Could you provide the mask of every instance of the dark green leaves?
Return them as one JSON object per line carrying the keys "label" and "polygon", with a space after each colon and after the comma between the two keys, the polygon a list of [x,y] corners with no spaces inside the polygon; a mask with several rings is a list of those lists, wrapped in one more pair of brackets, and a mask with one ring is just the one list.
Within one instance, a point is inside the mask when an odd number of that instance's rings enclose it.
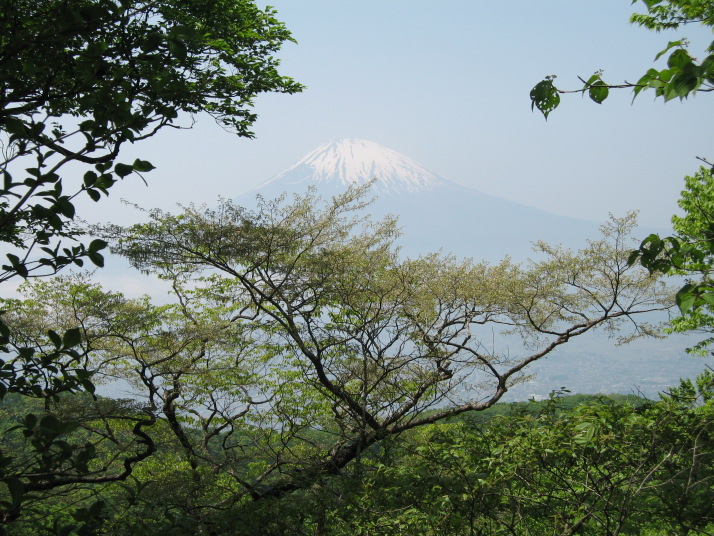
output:
{"label": "dark green leaves", "polygon": [[73,328],[66,331],[63,337],[62,343],[64,348],[69,348],[73,347],[77,345],[81,342],[81,336],[79,328]]}
{"label": "dark green leaves", "polygon": [[51,341],[54,345],[56,349],[60,349],[62,345],[62,338],[53,330],[48,330],[47,334]]}
{"label": "dark green leaves", "polygon": [[714,204],[714,182],[711,169],[702,167],[694,176],[685,178],[686,187],[679,202],[680,207],[685,210],[685,216],[673,216],[673,224],[677,235],[663,238],[656,234],[652,234],[642,241],[639,248],[630,254],[628,261],[631,265],[638,262],[651,272],[680,275],[699,279],[688,281],[676,294],[675,302],[683,315],[691,317],[689,323],[680,321],[676,324],[677,330],[685,331],[700,328],[709,325],[708,317],[699,315],[691,319],[700,309],[710,313],[714,306],[714,284],[710,277],[712,262],[714,258],[714,223],[712,219]]}
{"label": "dark green leaves", "polygon": [[[23,250],[32,249],[33,237],[44,247],[53,241],[79,241],[76,228],[69,230],[68,221],[75,219],[74,192],[62,192],[63,178],[60,169],[65,161],[95,167],[85,172],[82,189],[93,201],[99,201],[119,179],[155,169],[151,162],[138,158],[132,164],[115,162],[121,145],[151,137],[183,112],[192,114],[207,111],[241,135],[250,136],[249,128],[256,115],[249,112],[254,95],[265,92],[297,92],[301,86],[277,73],[277,62],[271,55],[291,36],[269,9],[263,10],[246,0],[219,1],[208,10],[202,1],[188,0],[178,8],[175,2],[95,1],[18,0],[4,2],[0,28],[0,48],[5,112],[0,119],[0,132],[5,133],[12,158],[0,164],[4,184],[0,196],[0,241]],[[3,278],[49,275],[67,264],[81,264],[84,249],[68,261],[50,256],[8,264]],[[101,266],[101,256],[94,254],[89,260]],[[59,189],[44,189],[54,183]],[[23,255],[13,252],[21,260]]]}
{"label": "dark green leaves", "polygon": [[114,172],[121,178],[125,177],[133,172],[134,170],[133,166],[128,165],[119,163],[117,163],[114,168]]}
{"label": "dark green leaves", "polygon": [[[536,108],[543,113],[546,120],[551,112],[557,108],[561,100],[560,93],[565,93],[556,88],[553,81],[556,76],[548,76],[531,90],[530,96],[532,103],[532,109]],[[599,70],[586,81],[585,80],[583,89],[578,92],[587,93],[591,100],[599,104],[603,102],[609,95],[609,87],[601,78],[601,73]]]}
{"label": "dark green leaves", "polygon": [[682,69],[686,65],[692,63],[692,59],[686,49],[678,48],[668,57],[667,64],[669,68],[677,70],[678,69]]}
{"label": "dark green leaves", "polygon": [[99,267],[104,267],[104,257],[98,252],[107,247],[107,242],[103,240],[99,239],[94,239],[89,245],[86,252],[87,256],[93,264]]}
{"label": "dark green leaves", "polygon": [[560,104],[560,97],[558,89],[553,85],[553,77],[546,77],[545,79],[534,86],[530,93],[530,97],[532,102],[532,110],[538,108],[547,120],[548,115]]}
{"label": "dark green leaves", "polygon": [[660,238],[658,234],[651,234],[641,242],[639,249],[632,252],[628,258],[628,262],[631,266],[638,261],[652,273],[657,272],[667,274],[672,270],[679,267],[683,261],[680,241],[673,237]]}
{"label": "dark green leaves", "polygon": [[[114,171],[120,178],[124,178],[134,172],[148,172],[156,168],[151,163],[145,160],[137,159],[130,165],[118,163],[114,166]],[[94,179],[96,182],[96,174]]]}
{"label": "dark green leaves", "polygon": [[599,104],[603,102],[609,95],[609,89],[606,83],[601,78],[601,73],[599,70],[589,78],[585,83],[583,91],[587,90],[589,97],[595,102]]}
{"label": "dark green leaves", "polygon": [[598,104],[603,102],[607,97],[609,93],[608,87],[603,83],[598,83],[590,87],[588,91],[591,99]]}
{"label": "dark green leaves", "polygon": [[[583,88],[579,90],[560,91],[560,93],[587,93],[591,100],[599,104],[607,98],[612,88],[631,88],[636,98],[643,90],[652,89],[656,96],[668,101],[676,98],[683,99],[700,91],[714,92],[714,41],[707,49],[703,60],[699,64],[694,55],[688,51],[689,43],[685,38],[668,42],[667,46],[656,54],[655,62],[668,54],[666,68],[662,69],[651,68],[634,83],[627,81],[614,85],[603,82],[598,71],[585,83]],[[683,24],[698,23],[710,28],[714,25],[714,10],[710,1],[688,0],[643,0],[649,11],[648,15],[634,14],[630,20],[655,31],[676,28]],[[553,95],[553,87],[546,82],[554,77],[548,77],[531,91],[531,101],[546,115],[560,103]]]}
{"label": "dark green leaves", "polygon": [[148,172],[156,168],[151,164],[151,163],[145,160],[136,159],[132,166],[135,171],[142,172]]}
{"label": "dark green leaves", "polygon": [[675,49],[669,56],[667,60],[667,68],[662,70],[650,69],[640,78],[634,88],[635,97],[644,89],[653,89],[657,97],[661,97],[668,101],[676,98],[684,99],[702,89],[711,91],[714,86],[714,55],[706,56],[702,62],[698,64],[685,47],[686,40],[670,42],[666,48],[657,55],[657,59],[674,47]]}

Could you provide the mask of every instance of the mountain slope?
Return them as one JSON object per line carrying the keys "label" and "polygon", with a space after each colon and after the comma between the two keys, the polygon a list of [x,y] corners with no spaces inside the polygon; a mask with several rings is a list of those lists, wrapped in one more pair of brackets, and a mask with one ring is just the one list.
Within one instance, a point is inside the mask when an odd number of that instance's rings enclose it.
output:
{"label": "mountain slope", "polygon": [[318,147],[292,166],[252,191],[237,198],[238,203],[251,206],[257,193],[269,200],[282,194],[304,193],[310,185],[315,187],[319,195],[326,198],[341,192],[351,184],[362,184],[376,178],[371,189],[377,200],[369,207],[373,217],[379,218],[389,214],[398,216],[404,235],[399,243],[405,253],[411,256],[441,250],[458,255],[493,261],[509,255],[517,259],[525,259],[530,255],[532,242],[540,239],[573,247],[584,246],[585,239],[596,237],[598,224],[560,216],[491,196],[459,184],[430,171],[413,159],[370,141],[355,139],[338,139]]}

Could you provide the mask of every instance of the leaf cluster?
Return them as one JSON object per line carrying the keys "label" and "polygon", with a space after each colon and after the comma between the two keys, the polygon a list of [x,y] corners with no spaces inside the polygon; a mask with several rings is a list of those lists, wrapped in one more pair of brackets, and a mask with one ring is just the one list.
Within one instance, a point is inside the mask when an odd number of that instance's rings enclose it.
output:
{"label": "leaf cluster", "polygon": [[[574,90],[560,90],[554,84],[555,75],[547,76],[533,88],[530,94],[533,109],[537,108],[546,118],[560,103],[562,93],[576,93],[587,94],[593,102],[600,104],[608,98],[611,89],[631,88],[635,99],[643,90],[653,90],[656,97],[662,97],[665,102],[678,98],[682,100],[699,92],[714,92],[714,42],[707,48],[705,57],[699,61],[688,49],[689,44],[686,39],[672,41],[661,51],[655,55],[654,62],[667,54],[667,65],[664,69],[651,68],[635,82],[625,82],[618,84],[609,84],[602,79],[602,71],[597,71],[587,80],[580,78],[583,88]],[[633,14],[630,21],[648,29],[658,31],[677,28],[687,24],[699,24],[709,27],[714,26],[714,8],[710,0],[642,0],[647,10],[647,14]]]}
{"label": "leaf cluster", "polygon": [[[712,264],[714,260],[714,181],[711,168],[702,167],[694,175],[685,177],[685,187],[678,202],[685,214],[681,216],[673,216],[672,220],[675,236],[662,238],[658,235],[652,234],[641,243],[639,248],[631,253],[629,260],[631,264],[639,262],[651,272],[657,272],[674,275],[683,275],[689,279],[676,294],[676,302],[683,316],[672,321],[672,329],[677,332],[692,331],[711,332],[714,321],[712,310],[714,303],[714,284],[711,279]],[[690,349],[696,353],[705,353],[711,339],[706,339]]]}

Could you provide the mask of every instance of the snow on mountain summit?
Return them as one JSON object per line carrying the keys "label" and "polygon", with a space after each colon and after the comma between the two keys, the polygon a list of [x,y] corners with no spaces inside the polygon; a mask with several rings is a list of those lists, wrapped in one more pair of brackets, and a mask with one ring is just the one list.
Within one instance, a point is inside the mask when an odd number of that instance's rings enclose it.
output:
{"label": "snow on mountain summit", "polygon": [[297,184],[330,183],[337,185],[361,184],[376,178],[375,190],[387,193],[416,192],[429,190],[447,180],[433,173],[414,160],[398,152],[367,140],[347,138],[330,141],[316,148],[295,164],[266,183],[295,185]]}

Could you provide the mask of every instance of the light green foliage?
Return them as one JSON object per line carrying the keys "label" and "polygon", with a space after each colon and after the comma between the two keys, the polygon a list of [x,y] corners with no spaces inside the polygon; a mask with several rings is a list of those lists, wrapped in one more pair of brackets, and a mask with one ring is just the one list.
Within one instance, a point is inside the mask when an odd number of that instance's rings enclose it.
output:
{"label": "light green foliage", "polygon": [[[684,99],[699,92],[707,92],[714,91],[714,42],[706,49],[704,57],[689,52],[687,39],[669,42],[665,48],[654,56],[655,62],[666,55],[667,66],[662,69],[651,68],[634,83],[608,84],[602,78],[602,71],[598,71],[586,80],[582,78],[583,88],[576,90],[559,90],[554,83],[555,75],[549,76],[535,86],[531,92],[532,108],[538,108],[546,118],[560,104],[561,94],[568,93],[588,94],[591,100],[599,104],[609,96],[610,89],[631,88],[635,97],[644,90],[653,90],[656,97],[661,97],[666,101],[677,98]],[[631,22],[651,30],[675,29],[688,24],[701,24],[708,27],[714,26],[714,3],[710,0],[641,0],[647,10],[645,14],[636,13],[632,15]],[[633,0],[633,5],[639,1]]]}
{"label": "light green foliage", "polygon": [[[240,447],[243,454],[261,460],[234,474],[243,494],[263,500],[310,487],[327,475],[336,474],[389,437],[451,416],[490,407],[522,376],[525,367],[571,339],[595,327],[612,328],[625,320],[639,333],[648,329],[635,320],[638,313],[661,309],[669,294],[646,271],[628,265],[630,217],[603,228],[605,236],[577,254],[541,244],[544,260],[523,267],[505,260],[495,266],[436,255],[402,261],[391,244],[396,235],[394,221],[373,222],[363,217],[365,188],[351,190],[323,204],[311,194],[292,200],[264,201],[254,214],[225,201],[217,210],[190,208],[177,216],[153,211],[150,222],[125,229],[108,227],[104,236],[137,267],[172,281],[181,305],[173,309],[181,324],[163,323],[168,339],[181,348],[140,374],[141,381],[163,405],[165,417],[172,423],[171,404],[186,424],[203,428],[206,414],[225,421],[236,437],[252,438]],[[210,374],[218,368],[225,384],[244,394],[240,418],[214,413],[218,409],[199,405],[217,385]],[[187,359],[186,328],[178,327],[189,320],[211,333],[201,339],[206,349],[200,360]],[[202,464],[224,467],[238,461],[200,454],[186,431],[182,443],[199,471]],[[504,331],[516,336],[507,348],[493,347],[493,330]],[[137,368],[133,355],[122,375],[129,378]],[[181,361],[187,368],[157,373]],[[172,393],[169,407],[164,393]]]}

